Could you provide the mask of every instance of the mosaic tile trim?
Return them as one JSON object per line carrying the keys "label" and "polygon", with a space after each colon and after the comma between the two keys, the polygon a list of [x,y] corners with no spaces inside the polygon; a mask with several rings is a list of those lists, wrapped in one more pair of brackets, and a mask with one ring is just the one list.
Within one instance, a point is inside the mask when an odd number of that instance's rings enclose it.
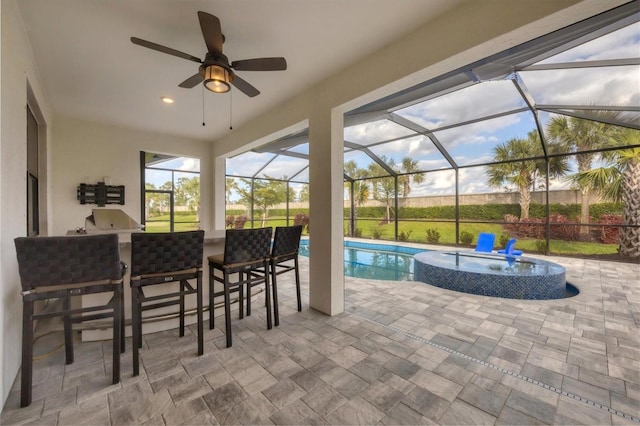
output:
{"label": "mosaic tile trim", "polygon": [[[459,254],[467,263],[454,264],[456,253],[440,252],[435,252],[418,253],[414,258],[414,274],[415,280],[446,289],[485,296],[533,300],[556,299],[565,297],[566,289],[566,282],[565,271],[563,267],[549,268],[551,263],[536,259],[517,260],[514,266],[509,266],[504,258],[476,255],[479,265],[469,261],[474,255],[463,253]],[[445,259],[445,255],[452,255],[451,259]],[[485,260],[486,265],[479,264]]]}

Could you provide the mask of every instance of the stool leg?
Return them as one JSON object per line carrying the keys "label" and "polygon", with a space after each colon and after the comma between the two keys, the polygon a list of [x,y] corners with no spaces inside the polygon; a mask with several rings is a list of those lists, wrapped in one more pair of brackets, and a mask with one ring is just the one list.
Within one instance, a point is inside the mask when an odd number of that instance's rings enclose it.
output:
{"label": "stool leg", "polygon": [[21,407],[25,407],[31,404],[32,390],[32,371],[33,349],[33,302],[25,301],[23,305],[23,325],[22,348],[21,386]]}
{"label": "stool leg", "polygon": [[246,316],[250,316],[251,314],[251,307],[252,303],[251,299],[252,287],[252,271],[248,271],[246,275],[247,279],[247,283],[246,285],[247,289],[246,302],[247,309],[246,312]]}
{"label": "stool leg", "polygon": [[[244,302],[243,304],[244,298],[244,284],[240,284],[238,287],[238,302],[239,318],[242,319],[244,318]],[[238,279],[243,280],[243,276],[241,272]]]}
{"label": "stool leg", "polygon": [[203,303],[202,280],[202,272],[199,272],[197,278],[196,282],[197,290],[197,322],[198,344],[198,355],[203,355],[204,350],[203,347]]}
{"label": "stool leg", "polygon": [[209,268],[210,272],[209,277],[209,330],[214,328],[214,285],[215,281],[214,276],[214,269],[211,263],[209,263]]}
{"label": "stool leg", "polygon": [[114,293],[114,296],[112,300],[113,306],[113,342],[112,355],[113,359],[112,374],[112,383],[116,384],[120,382],[120,351],[122,326],[121,321],[123,308],[121,304],[122,299],[121,294],[123,293],[122,284]]}
{"label": "stool leg", "polygon": [[120,315],[120,323],[121,327],[120,340],[121,338],[120,347],[120,353],[124,353],[125,351],[125,313],[124,288],[120,293],[120,308],[121,306]]}
{"label": "stool leg", "polygon": [[276,267],[275,262],[271,261],[270,264],[271,269],[271,273],[273,292],[273,300],[274,322],[275,326],[279,326],[279,308],[278,304],[277,285],[277,278]]}
{"label": "stool leg", "polygon": [[[66,365],[73,364],[74,360],[73,341],[71,315],[65,314],[63,318],[65,347]],[[70,311],[70,297],[66,297],[63,301],[63,311]]]}
{"label": "stool leg", "polygon": [[297,302],[298,312],[302,311],[301,296],[300,282],[299,271],[298,257],[297,256],[294,258],[295,270],[294,268],[295,274],[296,286]]}
{"label": "stool leg", "polygon": [[[228,348],[232,346],[231,324],[230,301],[229,280],[227,272],[224,275],[224,293],[225,315],[225,324],[226,344]],[[240,301],[240,307],[242,304]]]}
{"label": "stool leg", "polygon": [[273,326],[272,322],[271,301],[271,295],[269,275],[269,264],[265,259],[264,264],[264,274],[265,292],[265,296],[267,320],[267,328],[271,330]]}
{"label": "stool leg", "polygon": [[131,287],[132,309],[132,346],[133,368],[133,376],[139,376],[139,349],[141,345],[140,325],[139,322],[140,320],[139,315],[139,302],[138,287]]}
{"label": "stool leg", "polygon": [[180,337],[184,337],[185,329],[185,301],[184,292],[186,287],[183,280],[180,280],[180,284],[179,313],[179,325],[180,329],[179,334]]}

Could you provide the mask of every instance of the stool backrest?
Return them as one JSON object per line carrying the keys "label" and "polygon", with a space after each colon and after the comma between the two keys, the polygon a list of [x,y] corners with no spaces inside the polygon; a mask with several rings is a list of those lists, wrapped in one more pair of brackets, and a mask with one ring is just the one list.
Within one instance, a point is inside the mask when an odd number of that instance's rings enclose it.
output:
{"label": "stool backrest", "polygon": [[117,234],[101,234],[97,235],[63,236],[49,237],[42,236],[34,237],[19,237],[14,240],[15,245],[22,288],[26,291],[38,287],[121,279],[121,269],[118,238]]}
{"label": "stool backrest", "polygon": [[227,229],[226,233],[223,263],[227,265],[234,264],[258,261],[269,257],[271,238],[273,232],[271,227],[247,229]]}
{"label": "stool backrest", "polygon": [[295,226],[283,227],[276,227],[271,255],[274,258],[286,255],[293,255],[298,253],[302,229],[302,225],[293,225]]}
{"label": "stool backrest", "polygon": [[204,239],[204,230],[163,233],[132,233],[131,238],[131,277],[137,277],[143,275],[156,274],[202,268]]}

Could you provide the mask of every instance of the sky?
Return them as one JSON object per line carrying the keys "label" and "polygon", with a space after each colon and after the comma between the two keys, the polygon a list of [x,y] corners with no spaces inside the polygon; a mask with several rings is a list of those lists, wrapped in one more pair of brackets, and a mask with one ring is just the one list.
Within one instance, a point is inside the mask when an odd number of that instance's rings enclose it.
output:
{"label": "sky", "polygon": [[[492,161],[493,149],[499,144],[514,138],[526,138],[527,134],[536,128],[533,113],[526,111],[443,130],[447,126],[521,108],[527,106],[510,79],[483,82],[394,112],[433,131],[434,135],[459,165],[472,165]],[[537,105],[608,105],[640,107],[640,65],[611,67],[579,68],[544,71],[519,71],[519,77]],[[429,139],[388,120],[381,120],[344,129],[345,140],[369,146],[374,154],[392,159],[398,164],[406,156],[416,161],[420,170],[437,170],[450,167]],[[640,57],[640,22],[626,27],[541,61],[540,64],[561,63]],[[425,181],[421,184],[413,184],[411,196],[455,194],[454,174],[450,170],[425,173]],[[227,161],[227,174],[251,176],[273,158],[274,154],[245,153]],[[485,167],[460,168],[460,194],[495,192],[503,189],[488,187]],[[259,176],[267,175],[278,178],[289,177],[306,166],[306,160],[280,156],[262,170]],[[363,169],[373,161],[361,152],[346,152],[344,162],[353,160]],[[550,189],[562,189],[570,187],[567,180],[551,181]],[[539,112],[543,126],[552,118],[552,114]],[[396,138],[404,138],[393,142],[370,146],[378,142]],[[309,153],[307,145],[293,150]],[[308,180],[308,174],[302,173],[299,178]],[[575,161],[571,161],[571,168],[575,171]]]}
{"label": "sky", "polygon": [[[147,168],[145,172],[145,182],[153,184],[157,188],[172,179],[171,170],[190,172],[200,172],[200,160],[196,158],[184,157],[175,157],[174,159],[155,164],[153,165],[154,169]],[[177,179],[184,176],[189,178],[193,177],[193,173],[184,173],[176,172],[174,178]]]}

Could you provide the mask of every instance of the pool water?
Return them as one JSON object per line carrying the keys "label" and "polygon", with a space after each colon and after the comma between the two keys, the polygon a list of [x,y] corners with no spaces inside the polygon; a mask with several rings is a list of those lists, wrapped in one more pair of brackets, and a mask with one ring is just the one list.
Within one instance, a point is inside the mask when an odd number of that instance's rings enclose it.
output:
{"label": "pool water", "polygon": [[[408,247],[380,244],[364,243],[349,241],[344,241],[344,275],[350,277],[382,280],[409,281],[414,279],[414,262],[413,255],[428,250]],[[299,254],[309,257],[309,249],[308,240],[301,240]]]}

